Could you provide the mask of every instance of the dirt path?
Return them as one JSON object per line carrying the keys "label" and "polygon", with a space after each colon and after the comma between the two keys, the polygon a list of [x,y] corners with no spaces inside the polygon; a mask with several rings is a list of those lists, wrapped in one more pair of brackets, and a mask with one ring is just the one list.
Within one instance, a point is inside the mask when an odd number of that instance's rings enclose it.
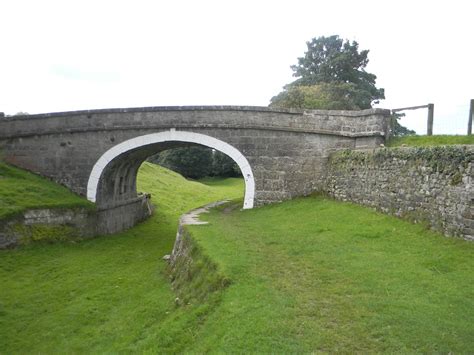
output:
{"label": "dirt path", "polygon": [[[224,204],[230,202],[227,200],[222,200],[224,201],[219,201],[211,203],[202,207],[192,210],[189,212],[181,216],[180,221],[180,225],[197,225],[208,224],[208,222],[199,220],[199,216],[203,213],[208,213],[210,209]],[[227,207],[224,211],[228,209],[230,207]]]}

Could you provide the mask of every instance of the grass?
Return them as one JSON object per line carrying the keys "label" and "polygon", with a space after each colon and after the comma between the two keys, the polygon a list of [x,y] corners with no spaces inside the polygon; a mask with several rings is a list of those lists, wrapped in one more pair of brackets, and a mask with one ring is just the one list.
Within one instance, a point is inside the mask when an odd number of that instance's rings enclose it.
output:
{"label": "grass", "polygon": [[412,135],[414,136],[396,137],[389,140],[388,146],[393,147],[398,147],[403,145],[408,146],[426,146],[449,145],[474,144],[474,135],[444,135],[422,136]]}
{"label": "grass", "polygon": [[74,208],[78,207],[89,208],[94,208],[93,204],[81,197],[72,193],[67,189],[44,178],[1,162],[0,163],[0,220],[12,217],[30,208]]}
{"label": "grass", "polygon": [[[193,239],[193,251],[198,264],[218,275],[211,275],[210,283],[227,279],[227,287],[216,297],[177,304],[161,256],[170,252],[174,241],[178,216],[186,210],[226,197],[234,198],[243,195],[242,179],[206,180],[205,184],[185,180],[177,174],[147,163],[139,172],[139,190],[153,193],[153,202],[159,206],[153,218],[124,233],[76,243],[39,244],[0,253],[0,353],[62,353],[145,352],[149,353],[210,352],[306,353],[311,352],[385,352],[470,353],[474,347],[474,244],[460,240],[445,238],[424,228],[362,207],[316,197],[295,200],[252,210],[221,208],[203,216],[211,224],[188,227]],[[189,281],[199,283],[207,276],[200,274],[199,279]]]}
{"label": "grass", "polygon": [[243,212],[221,213],[215,212],[206,217],[211,225],[190,227],[194,238],[232,283],[225,293],[224,298],[201,330],[192,351],[201,352],[212,351],[306,353],[318,351],[329,352],[386,352],[469,353],[474,347],[474,245],[466,241],[446,238],[416,225],[357,206],[320,198],[306,198]]}
{"label": "grass", "polygon": [[224,198],[235,198],[243,195],[243,183],[241,179],[227,179],[214,182],[212,187],[197,182],[187,181],[179,175],[155,165],[145,163],[139,171],[139,190],[152,193],[152,198],[157,208],[152,218],[130,230],[119,234],[83,241],[79,243],[65,242],[54,244],[35,244],[15,250],[0,251],[0,354],[23,353],[68,353],[141,352],[153,346],[164,352],[175,352],[192,345],[194,329],[198,329],[200,320],[209,312],[210,305],[196,306],[192,310],[176,308],[166,269],[166,263],[161,260],[162,256],[170,253],[174,242],[179,215],[193,208]]}

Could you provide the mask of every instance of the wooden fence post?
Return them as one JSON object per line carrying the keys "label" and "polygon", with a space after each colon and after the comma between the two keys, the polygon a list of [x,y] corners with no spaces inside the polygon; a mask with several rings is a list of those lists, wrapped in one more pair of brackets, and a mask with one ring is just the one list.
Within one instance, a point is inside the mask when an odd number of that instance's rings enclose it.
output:
{"label": "wooden fence post", "polygon": [[428,115],[427,130],[427,134],[428,136],[432,136],[433,134],[433,126],[434,108],[434,104],[430,103],[429,105],[428,103]]}
{"label": "wooden fence post", "polygon": [[470,102],[470,106],[468,122],[468,126],[467,135],[471,135],[472,133],[472,125],[474,113],[474,99],[471,99]]}

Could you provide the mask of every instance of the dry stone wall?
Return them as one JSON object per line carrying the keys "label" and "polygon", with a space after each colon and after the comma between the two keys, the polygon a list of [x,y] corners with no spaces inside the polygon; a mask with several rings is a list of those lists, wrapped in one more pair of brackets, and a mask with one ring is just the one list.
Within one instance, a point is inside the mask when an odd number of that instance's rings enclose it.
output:
{"label": "dry stone wall", "polygon": [[338,200],[349,201],[375,208],[386,213],[408,218],[417,222],[426,222],[433,228],[449,236],[460,236],[465,239],[474,240],[474,146],[445,146],[426,148],[396,148],[359,151],[344,151],[333,154],[327,167],[326,184],[325,192]]}

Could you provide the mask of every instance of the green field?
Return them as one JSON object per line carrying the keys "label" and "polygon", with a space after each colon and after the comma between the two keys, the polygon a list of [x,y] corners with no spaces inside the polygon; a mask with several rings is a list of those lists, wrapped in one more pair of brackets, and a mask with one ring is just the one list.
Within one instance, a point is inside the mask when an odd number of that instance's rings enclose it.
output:
{"label": "green field", "polygon": [[[196,265],[205,271],[210,270],[228,281],[225,287],[215,290],[213,297],[176,302],[162,256],[169,253],[174,241],[178,216],[187,210],[219,199],[243,197],[243,185],[240,179],[207,179],[205,184],[189,181],[170,171],[148,163],[139,172],[139,190],[153,193],[152,201],[158,206],[153,218],[126,232],[76,243],[38,244],[15,250],[0,251],[0,353],[74,353],[129,352],[167,353],[186,352],[278,352],[282,353],[333,352],[387,352],[470,353],[474,347],[474,244],[462,240],[446,238],[416,225],[357,206],[317,197],[304,198],[251,210],[223,207],[203,216],[211,224],[189,227],[196,245]],[[212,275],[197,278],[190,275],[189,283],[197,288],[216,278]]]}
{"label": "green field", "polygon": [[72,208],[77,207],[94,208],[94,205],[86,200],[72,193],[67,189],[48,180],[33,174],[6,164],[0,161],[0,219],[8,218],[20,213],[29,208]]}
{"label": "green field", "polygon": [[428,146],[451,145],[474,144],[474,135],[441,135],[425,136],[421,136],[413,135],[415,136],[396,137],[389,140],[388,146],[392,147],[407,146]]}

